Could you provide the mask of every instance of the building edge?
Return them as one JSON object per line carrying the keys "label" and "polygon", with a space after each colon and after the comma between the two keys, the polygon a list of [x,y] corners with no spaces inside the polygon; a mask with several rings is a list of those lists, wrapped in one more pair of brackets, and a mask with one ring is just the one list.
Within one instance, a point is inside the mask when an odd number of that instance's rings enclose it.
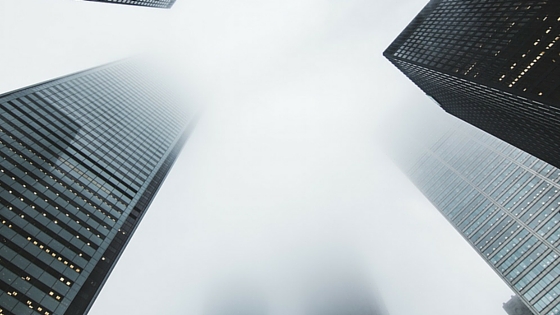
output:
{"label": "building edge", "polygon": [[142,7],[157,8],[170,9],[174,4],[176,0],[171,0],[169,4],[168,3],[166,7],[158,7],[147,5],[142,4],[124,3],[111,2],[99,0],[85,0],[83,1],[95,2],[99,2],[111,4],[120,5],[127,5],[131,6]]}
{"label": "building edge", "polygon": [[[169,173],[187,140],[191,135],[201,116],[201,112],[195,114],[180,137],[172,148],[167,156],[141,196],[123,224],[121,228],[122,232],[117,234],[109,246],[104,256],[105,260],[100,260],[95,267],[78,293],[69,306],[64,315],[83,315],[88,314],[99,294],[113,270],[133,235]],[[101,279],[101,282],[94,281]],[[107,255],[109,252],[111,256]]]}

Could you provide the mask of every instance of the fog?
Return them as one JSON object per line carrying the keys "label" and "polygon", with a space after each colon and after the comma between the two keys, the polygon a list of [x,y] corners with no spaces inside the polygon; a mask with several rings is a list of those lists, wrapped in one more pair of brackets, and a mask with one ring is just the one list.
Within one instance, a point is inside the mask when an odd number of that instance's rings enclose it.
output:
{"label": "fog", "polygon": [[[505,314],[501,307],[512,292],[394,165],[379,145],[410,122],[429,121],[443,112],[380,54],[428,1],[424,0],[286,0],[282,1],[254,0],[178,0],[170,11],[72,0],[1,0],[0,5],[0,93],[131,56],[149,56],[165,69],[166,82],[185,94],[188,105],[206,108],[197,126],[89,314],[191,314],[214,315],[209,307],[239,303],[260,306],[268,314],[312,315],[310,309],[324,307],[314,293],[350,279],[359,286],[392,315],[432,314]],[[343,275],[328,279],[326,275]]]}

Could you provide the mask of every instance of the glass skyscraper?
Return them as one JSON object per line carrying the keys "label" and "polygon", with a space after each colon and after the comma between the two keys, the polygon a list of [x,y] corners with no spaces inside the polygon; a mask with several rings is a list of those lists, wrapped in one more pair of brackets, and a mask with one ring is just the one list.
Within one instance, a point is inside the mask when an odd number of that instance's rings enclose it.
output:
{"label": "glass skyscraper", "polygon": [[131,5],[151,7],[160,8],[171,8],[175,2],[177,0],[84,0],[86,1],[103,2],[107,3],[120,4]]}
{"label": "glass skyscraper", "polygon": [[451,123],[435,132],[418,133],[397,145],[404,149],[393,158],[401,169],[431,202],[534,313],[550,315],[560,313],[560,212],[560,170],[488,134],[449,116]]}
{"label": "glass skyscraper", "polygon": [[87,312],[166,176],[189,134],[194,122],[193,113],[183,108],[183,104],[154,79],[155,74],[136,61],[125,61],[99,67],[5,94],[0,97],[0,314],[16,315],[35,314],[50,315],[54,314],[77,315]]}
{"label": "glass skyscraper", "polygon": [[387,49],[384,54],[391,62],[426,93],[438,102],[442,108],[451,114],[555,166],[560,167],[560,4],[558,0],[532,0],[514,1],[492,0],[431,0],[428,4]]}

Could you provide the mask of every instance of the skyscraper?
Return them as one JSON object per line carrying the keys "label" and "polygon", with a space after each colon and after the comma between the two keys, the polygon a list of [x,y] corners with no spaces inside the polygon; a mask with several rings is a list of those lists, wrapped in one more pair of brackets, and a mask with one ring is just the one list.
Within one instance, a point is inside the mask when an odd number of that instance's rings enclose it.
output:
{"label": "skyscraper", "polygon": [[560,168],[560,2],[553,0],[533,0],[513,1],[491,0],[432,0],[413,20],[383,54],[427,94],[438,102],[444,110],[553,165]]}
{"label": "skyscraper", "polygon": [[177,0],[84,0],[86,1],[103,2],[107,3],[120,4],[131,5],[151,7],[160,8],[171,8],[175,2]]}
{"label": "skyscraper", "polygon": [[560,228],[560,170],[502,141],[452,117],[444,115],[449,121],[427,132],[435,124],[423,124],[424,133],[409,129],[408,135],[397,141],[400,150],[394,159],[403,171],[419,189],[491,267],[521,299],[534,314],[556,314],[560,313]]}
{"label": "skyscraper", "polygon": [[135,61],[125,61],[99,67],[5,94],[0,97],[0,314],[79,315],[88,311],[178,155],[193,126],[194,116],[159,82],[154,80],[155,74]]}

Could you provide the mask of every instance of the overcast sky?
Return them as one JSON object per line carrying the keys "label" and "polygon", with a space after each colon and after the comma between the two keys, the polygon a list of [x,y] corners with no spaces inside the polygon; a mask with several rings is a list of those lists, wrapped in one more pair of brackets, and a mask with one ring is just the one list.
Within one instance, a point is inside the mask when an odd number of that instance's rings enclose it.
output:
{"label": "overcast sky", "polygon": [[0,93],[148,51],[173,67],[175,83],[188,94],[188,102],[208,108],[89,314],[94,315],[119,314],[201,314],[223,291],[222,287],[249,288],[273,315],[304,315],[304,292],[314,280],[313,274],[320,265],[360,269],[364,284],[375,287],[391,315],[486,315],[505,314],[501,304],[509,299],[511,291],[427,200],[386,157],[377,140],[386,138],[384,126],[403,117],[417,119],[444,114],[380,54],[428,1],[424,0],[178,0],[170,11],[72,0],[0,0]]}

